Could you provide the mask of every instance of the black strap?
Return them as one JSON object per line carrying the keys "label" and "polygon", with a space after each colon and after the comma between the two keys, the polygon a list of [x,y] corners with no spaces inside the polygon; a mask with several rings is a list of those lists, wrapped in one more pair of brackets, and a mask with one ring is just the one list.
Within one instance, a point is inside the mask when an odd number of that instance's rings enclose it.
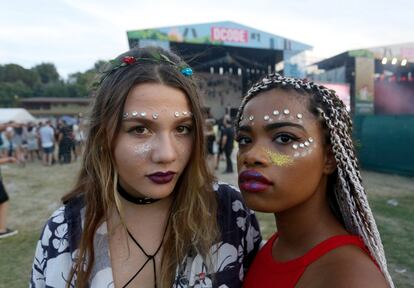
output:
{"label": "black strap", "polygon": [[133,196],[126,191],[119,183],[119,181],[118,180],[117,187],[118,193],[119,193],[121,197],[122,197],[126,200],[135,204],[143,205],[147,204],[151,204],[160,200],[160,199],[149,198],[145,197],[137,197]]}
{"label": "black strap", "polygon": [[140,268],[130,279],[123,287],[124,288],[126,287],[134,280],[147,264],[151,259],[153,263],[154,279],[154,287],[157,288],[157,284],[156,269],[155,257],[161,249],[161,248],[163,244],[166,233],[167,232],[170,220],[171,212],[170,212],[167,220],[167,224],[165,228],[161,242],[157,249],[153,255],[148,254],[133,236],[127,227],[126,230],[129,236],[137,246],[143,253],[147,258],[145,262]]}

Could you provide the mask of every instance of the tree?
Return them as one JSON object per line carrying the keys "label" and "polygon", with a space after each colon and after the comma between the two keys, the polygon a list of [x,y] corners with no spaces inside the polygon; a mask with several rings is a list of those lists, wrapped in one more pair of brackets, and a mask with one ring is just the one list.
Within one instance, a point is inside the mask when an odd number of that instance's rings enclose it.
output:
{"label": "tree", "polygon": [[58,82],[60,77],[54,64],[50,63],[42,63],[38,65],[37,65],[32,68],[32,71],[38,74],[40,79],[43,84],[53,83],[54,82]]}
{"label": "tree", "polygon": [[0,66],[0,82],[5,82],[12,83],[16,82],[21,81],[30,87],[34,87],[36,83],[40,81],[39,75],[36,73],[28,69],[26,69],[19,65],[15,64],[7,64],[3,66]]}

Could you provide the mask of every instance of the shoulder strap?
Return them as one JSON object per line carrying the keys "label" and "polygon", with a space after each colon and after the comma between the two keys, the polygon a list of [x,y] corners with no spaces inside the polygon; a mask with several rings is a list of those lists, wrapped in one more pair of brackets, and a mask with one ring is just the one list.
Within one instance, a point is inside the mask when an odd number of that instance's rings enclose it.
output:
{"label": "shoulder strap", "polygon": [[360,248],[369,255],[368,249],[365,246],[362,240],[358,236],[348,235],[338,235],[327,239],[316,246],[309,251],[304,257],[304,262],[308,265],[320,258],[327,253],[339,247],[350,245],[356,246]]}

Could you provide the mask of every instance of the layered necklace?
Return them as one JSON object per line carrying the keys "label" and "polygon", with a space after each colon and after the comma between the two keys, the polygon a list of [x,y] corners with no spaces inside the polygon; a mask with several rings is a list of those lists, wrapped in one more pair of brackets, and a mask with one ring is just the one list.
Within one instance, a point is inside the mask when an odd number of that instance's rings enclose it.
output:
{"label": "layered necklace", "polygon": [[[161,241],[156,251],[152,254],[147,253],[143,247],[139,243],[131,233],[125,224],[125,228],[128,235],[132,240],[135,244],[142,252],[147,258],[143,265],[139,268],[137,272],[128,280],[126,284],[121,287],[126,288],[139,274],[150,261],[152,261],[154,274],[154,287],[157,288],[157,278],[155,257],[160,251],[163,244],[166,233],[168,229],[170,216],[171,216],[171,208],[167,220],[166,227],[165,227]],[[129,202],[139,205],[143,205],[155,203],[161,199],[156,199],[144,197],[136,197],[128,193],[118,182],[117,187],[118,192],[120,196]],[[117,209],[119,216],[121,212]]]}

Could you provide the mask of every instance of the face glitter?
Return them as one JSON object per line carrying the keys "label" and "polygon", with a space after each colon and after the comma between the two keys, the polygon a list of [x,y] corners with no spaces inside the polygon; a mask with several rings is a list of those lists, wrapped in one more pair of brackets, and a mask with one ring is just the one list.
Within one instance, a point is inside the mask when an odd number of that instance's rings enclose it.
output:
{"label": "face glitter", "polygon": [[274,152],[268,149],[265,149],[265,151],[268,156],[270,160],[273,165],[281,167],[288,166],[292,164],[293,164],[293,160],[290,156]]}
{"label": "face glitter", "polygon": [[143,143],[145,144],[141,144],[134,146],[134,153],[136,157],[141,159],[145,159],[152,149],[152,145],[149,143]]}

